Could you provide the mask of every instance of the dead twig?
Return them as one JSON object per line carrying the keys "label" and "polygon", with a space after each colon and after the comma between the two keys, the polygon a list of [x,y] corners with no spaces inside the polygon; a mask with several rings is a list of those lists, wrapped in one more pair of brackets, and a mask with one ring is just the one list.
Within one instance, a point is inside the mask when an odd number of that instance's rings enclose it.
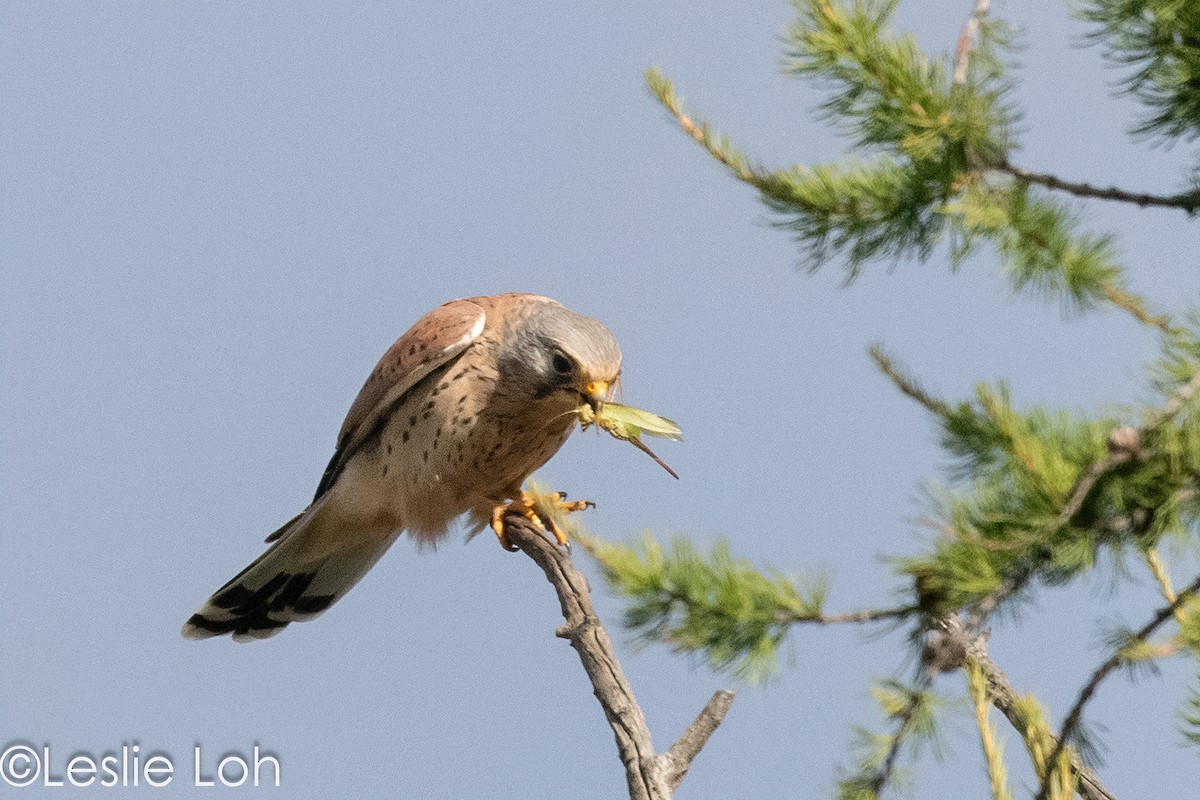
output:
{"label": "dead twig", "polygon": [[990,0],[975,0],[974,8],[963,28],[957,44],[953,82],[957,85],[965,84],[968,76],[971,51],[978,36],[980,25],[990,9]]}
{"label": "dead twig", "polygon": [[510,513],[504,518],[509,541],[531,558],[541,569],[556,591],[565,622],[556,632],[559,637],[567,639],[576,651],[614,734],[621,761],[624,765],[631,800],[669,800],[707,740],[721,723],[733,700],[734,693],[722,690],[715,693],[692,723],[665,753],[656,754],[645,717],[617,658],[610,638],[595,612],[586,577],[574,567],[570,555],[562,551],[520,514]]}

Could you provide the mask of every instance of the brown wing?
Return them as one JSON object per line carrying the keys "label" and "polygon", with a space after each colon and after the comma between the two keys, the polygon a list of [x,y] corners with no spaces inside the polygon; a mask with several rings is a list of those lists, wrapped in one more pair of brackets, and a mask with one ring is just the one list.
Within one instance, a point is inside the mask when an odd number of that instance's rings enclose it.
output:
{"label": "brown wing", "polygon": [[486,317],[483,307],[469,300],[455,300],[442,305],[424,316],[395,342],[382,357],[353,402],[339,434],[337,448],[323,476],[313,502],[328,490],[358,447],[380,428],[398,401],[424,378],[459,355],[477,339],[483,330]]}

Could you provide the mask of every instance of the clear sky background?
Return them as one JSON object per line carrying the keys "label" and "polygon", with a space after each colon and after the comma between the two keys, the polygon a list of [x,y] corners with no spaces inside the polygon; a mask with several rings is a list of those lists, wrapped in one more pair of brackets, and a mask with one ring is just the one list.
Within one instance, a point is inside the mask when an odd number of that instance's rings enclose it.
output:
{"label": "clear sky background", "polygon": [[[215,790],[189,788],[193,744],[208,758],[262,744],[283,760],[283,789],[227,789],[221,796],[463,798],[618,797],[625,787],[612,736],[571,648],[552,634],[560,619],[552,591],[533,564],[483,536],[420,553],[404,538],[355,590],[320,619],[258,644],[183,641],[178,627],[211,592],[262,550],[262,538],[308,502],[345,412],[379,355],[421,314],[449,298],[513,290],[541,292],[608,323],[624,347],[626,400],[678,419],[688,440],[658,449],[683,477],[676,483],[639,452],[605,437],[578,434],[540,474],[551,484],[599,503],[585,521],[605,537],[685,531],[702,543],[726,536],[740,555],[790,571],[829,571],[832,611],[888,603],[898,583],[878,555],[911,553],[923,542],[921,486],[943,466],[929,419],[873,370],[865,348],[880,340],[944,397],[965,397],[978,380],[1009,379],[1017,401],[1087,409],[1149,397],[1141,368],[1156,342],[1118,313],[1064,320],[1057,308],[1011,297],[985,254],[951,276],[943,259],[870,270],[847,290],[837,269],[806,276],[787,234],[772,229],[753,192],[729,178],[670,122],[641,85],[644,67],[659,64],[692,104],[767,164],[830,160],[844,144],[811,112],[821,93],[779,74],[779,33],[792,14],[786,1],[653,3],[9,3],[0,8],[0,667],[0,740],[51,744],[59,769],[71,752],[99,754],[130,742],[171,755],[181,774],[169,790],[24,790],[19,797],[209,797]],[[692,768],[680,797],[828,797],[856,724],[879,724],[866,687],[905,663],[901,637],[870,638],[861,630],[799,629],[780,677],[763,688],[740,686],[658,646],[639,650],[616,626],[620,605],[593,581],[660,750],[668,745],[717,687],[741,689],[728,719]],[[1083,30],[1058,3],[1004,3],[994,10],[1027,27],[1018,101],[1025,112],[1021,166],[1138,189],[1172,190],[1193,153],[1133,146],[1124,135],[1138,108],[1108,95],[1116,74],[1076,43]],[[1103,578],[1040,594],[1022,625],[999,624],[991,651],[1019,688],[1039,692],[1059,718],[1102,654],[1097,621],[1142,622],[1157,603],[1152,582],[1137,576],[1114,595]],[[1180,748],[1174,717],[1194,668],[1184,661],[1131,688],[1114,678],[1101,689],[1090,718],[1110,727],[1104,781],[1120,797],[1194,795],[1197,756]],[[1090,205],[1090,220],[1118,231],[1134,288],[1174,311],[1196,302],[1196,241],[1183,213]],[[921,798],[987,794],[972,723],[963,711],[947,729],[952,759],[919,770]],[[904,2],[898,20],[934,49],[952,49],[970,2]],[[1020,742],[1005,728],[1013,763],[1022,760]]]}

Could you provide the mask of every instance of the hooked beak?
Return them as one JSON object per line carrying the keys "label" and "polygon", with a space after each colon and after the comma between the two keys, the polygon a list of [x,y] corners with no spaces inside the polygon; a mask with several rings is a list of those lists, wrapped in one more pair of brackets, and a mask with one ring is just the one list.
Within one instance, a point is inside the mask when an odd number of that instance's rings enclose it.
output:
{"label": "hooked beak", "polygon": [[609,381],[591,381],[586,385],[583,397],[587,404],[592,408],[593,412],[599,414],[609,394]]}

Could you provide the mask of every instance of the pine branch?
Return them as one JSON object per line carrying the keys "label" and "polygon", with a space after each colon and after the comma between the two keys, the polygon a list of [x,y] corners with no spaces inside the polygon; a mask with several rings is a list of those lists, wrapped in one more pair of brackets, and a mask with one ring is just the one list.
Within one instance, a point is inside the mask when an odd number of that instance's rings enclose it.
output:
{"label": "pine branch", "polygon": [[1137,295],[1126,291],[1114,282],[1109,281],[1104,288],[1104,296],[1109,302],[1127,312],[1142,324],[1154,327],[1166,335],[1175,335],[1180,332],[1165,314],[1154,314],[1150,312],[1144,299]]}
{"label": "pine branch", "polygon": [[718,542],[708,549],[699,549],[678,535],[664,545],[647,533],[640,544],[609,542],[577,529],[572,535],[575,542],[596,560],[609,587],[630,601],[625,610],[624,626],[639,633],[644,640],[662,642],[681,652],[703,653],[715,670],[729,669],[751,681],[768,676],[776,669],[778,646],[793,624],[823,625],[876,623],[901,620],[919,611],[913,606],[828,613],[824,612],[825,582],[820,576],[805,578],[785,575],[777,570],[764,571],[733,555],[725,542]]}
{"label": "pine branch", "polygon": [[520,514],[513,512],[504,517],[508,539],[533,560],[556,590],[565,622],[555,635],[568,640],[577,653],[613,731],[621,760],[624,765],[631,800],[669,800],[696,756],[723,719],[733,699],[733,692],[718,691],[670,749],[661,755],[655,753],[647,721],[617,658],[610,638],[592,606],[587,578],[574,567],[569,554],[561,551]]}
{"label": "pine branch", "polygon": [[893,775],[900,751],[907,736],[912,730],[914,721],[923,701],[923,693],[929,688],[930,679],[926,678],[919,687],[910,693],[907,704],[896,717],[899,723],[881,767],[873,779],[870,787],[874,794],[878,795],[887,784]]}
{"label": "pine branch", "polygon": [[1146,106],[1148,111],[1133,129],[1135,135],[1152,136],[1164,142],[1181,139],[1193,142],[1200,134],[1200,101],[1196,89],[1200,74],[1200,16],[1195,3],[1176,0],[1087,0],[1077,5],[1080,16],[1098,26],[1086,39],[1102,47],[1105,57],[1114,64],[1130,70],[1120,82],[1125,92],[1133,95]]}
{"label": "pine branch", "polygon": [[991,165],[992,169],[1009,175],[1024,183],[1035,184],[1051,189],[1063,191],[1076,196],[1131,203],[1143,208],[1148,207],[1157,207],[1176,208],[1184,210],[1189,214],[1194,214],[1200,207],[1200,191],[1195,190],[1173,195],[1159,195],[1133,192],[1112,186],[1106,188],[1096,187],[1086,183],[1068,181],[1047,173],[1039,173],[1018,167],[1003,159],[997,164]]}
{"label": "pine branch", "polygon": [[[1110,439],[1110,448],[1108,456],[1094,463],[1075,484],[1061,510],[1045,535],[1049,538],[1067,526],[1080,510],[1087,497],[1101,479],[1112,470],[1134,458],[1137,450],[1113,445],[1121,439],[1115,434],[1135,430],[1128,428],[1119,428]],[[997,587],[987,595],[972,609],[967,622],[969,629],[979,631],[988,617],[1004,600],[1022,590],[1037,573],[1032,563],[1022,563],[1005,577]]]}
{"label": "pine branch", "polygon": [[[955,649],[960,651],[964,660],[969,659],[978,665],[987,679],[987,691],[992,704],[1004,715],[1018,732],[1023,732],[1026,722],[1019,708],[1017,693],[1006,675],[988,655],[985,638],[968,632],[957,616],[952,614],[938,619],[936,624]],[[1078,777],[1079,785],[1078,790],[1083,800],[1116,800],[1115,796],[1102,784],[1093,770],[1084,763],[1074,748],[1066,747],[1062,752],[1066,751],[1071,769]]]}
{"label": "pine branch", "polygon": [[819,625],[848,624],[857,624],[897,619],[908,616],[918,611],[919,607],[914,605],[889,609],[862,609],[853,611],[830,614],[784,614],[779,616],[778,621],[782,623],[810,623]]}
{"label": "pine branch", "polygon": [[996,739],[995,728],[988,717],[989,700],[987,690],[987,678],[981,666],[975,661],[970,661],[965,664],[969,692],[972,699],[982,749],[985,758],[993,800],[1011,800],[1011,793],[1008,787],[1007,772],[1003,757],[1003,747]]}
{"label": "pine branch", "polygon": [[931,712],[935,699],[930,691],[933,673],[924,673],[914,687],[892,680],[886,681],[874,687],[871,692],[884,711],[887,721],[894,726],[890,733],[875,733],[862,729],[857,730],[862,755],[852,774],[839,781],[840,790],[837,796],[843,800],[879,800],[880,793],[895,780],[902,749],[914,750],[925,740],[931,739],[933,735]]}
{"label": "pine branch", "polygon": [[[1196,371],[1161,407],[1149,415],[1142,427],[1125,426],[1112,431],[1108,441],[1109,454],[1104,458],[1096,462],[1077,480],[1061,510],[1046,535],[1051,536],[1069,525],[1099,481],[1112,470],[1131,460],[1144,457],[1143,444],[1149,435],[1172,420],[1200,389],[1200,371]],[[1035,575],[1035,565],[1027,562],[1019,565],[991,592],[972,609],[967,622],[969,630],[979,631],[988,617],[1002,601],[1023,589]]]}
{"label": "pine branch", "polygon": [[648,68],[644,74],[647,86],[686,134],[702,146],[718,162],[729,169],[736,178],[766,193],[771,189],[764,176],[749,166],[744,156],[733,148],[730,142],[713,134],[708,125],[702,122],[698,124],[684,110],[682,101],[675,93],[671,83],[658,68]]}
{"label": "pine branch", "polygon": [[[1157,611],[1145,625],[1130,637],[1127,643],[1116,651],[1098,667],[1080,691],[1074,704],[1067,715],[1058,736],[1058,741],[1046,764],[1052,764],[1063,751],[1069,738],[1074,735],[1079,726],[1084,708],[1095,692],[1101,682],[1126,660],[1126,647],[1143,643],[1160,627],[1174,616],[1182,604],[1200,591],[1200,576],[1193,583],[1177,593],[1175,600]],[[1046,800],[1049,792],[1049,775],[1043,778],[1036,800]]]}
{"label": "pine branch", "polygon": [[1189,381],[1177,390],[1168,400],[1147,422],[1143,427],[1143,431],[1159,427],[1172,420],[1200,388],[1200,369],[1192,375]]}
{"label": "pine branch", "polygon": [[953,414],[950,406],[924,389],[915,378],[905,373],[885,351],[881,344],[875,343],[869,347],[868,352],[878,368],[897,388],[900,392],[917,402],[936,416],[946,420]]}

